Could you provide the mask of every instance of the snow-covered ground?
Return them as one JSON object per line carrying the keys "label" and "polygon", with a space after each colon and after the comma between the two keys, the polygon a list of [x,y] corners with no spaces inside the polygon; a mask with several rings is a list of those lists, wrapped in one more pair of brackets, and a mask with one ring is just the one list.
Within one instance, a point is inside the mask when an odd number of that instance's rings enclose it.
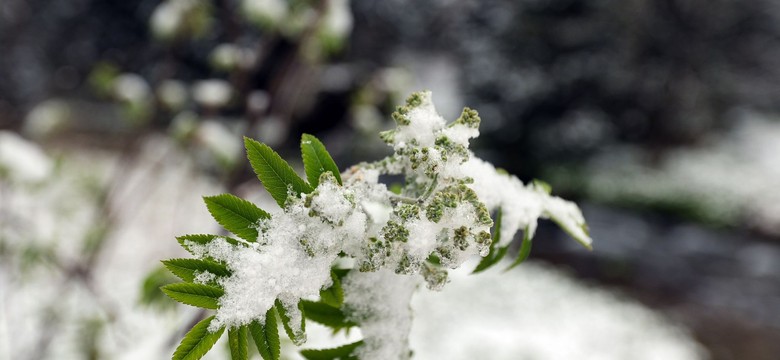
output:
{"label": "snow-covered ground", "polygon": [[[164,138],[147,138],[138,157],[125,157],[111,152],[48,150],[49,161],[38,161],[50,175],[49,179],[37,184],[0,177],[0,359],[83,359],[82,350],[90,348],[89,341],[97,341],[98,357],[122,359],[168,359],[187,324],[198,312],[183,306],[174,311],[162,311],[138,305],[142,279],[164,259],[186,256],[174,239],[175,235],[218,231],[200,197],[223,192],[217,183],[200,174],[189,158]],[[473,276],[458,271],[441,293],[421,289],[413,301],[415,320],[412,331],[412,345],[417,359],[697,359],[707,358],[686,332],[633,301],[596,287],[584,285],[558,270],[531,262],[505,274],[496,270]],[[312,324],[307,326],[310,340],[306,347],[323,347],[348,340],[331,338],[327,329]],[[89,269],[79,268],[94,248],[93,235],[108,218],[111,226]],[[259,190],[246,194],[268,207]],[[225,352],[211,351],[208,359],[225,359]],[[106,205],[101,200],[101,189],[109,189]],[[288,358],[297,358],[290,344]],[[354,331],[349,336],[357,338],[360,332]]]}
{"label": "snow-covered ground", "polygon": [[656,203],[671,205],[694,206],[695,215],[715,222],[733,225],[745,224],[770,234],[780,234],[780,163],[780,121],[755,113],[746,113],[736,117],[735,128],[729,133],[708,139],[700,147],[679,149],[666,154],[659,160],[635,148],[607,149],[602,156],[592,161],[583,179],[587,181],[587,191],[590,197],[609,202]]}

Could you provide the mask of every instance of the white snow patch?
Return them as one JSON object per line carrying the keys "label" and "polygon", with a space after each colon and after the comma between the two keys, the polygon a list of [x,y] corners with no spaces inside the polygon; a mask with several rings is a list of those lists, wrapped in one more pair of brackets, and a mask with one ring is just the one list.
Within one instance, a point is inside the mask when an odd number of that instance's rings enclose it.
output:
{"label": "white snow patch", "polygon": [[686,331],[674,325],[660,315],[632,301],[615,295],[603,289],[584,285],[559,271],[530,260],[511,272],[503,273],[501,265],[475,276],[469,274],[471,267],[466,265],[450,274],[454,280],[440,292],[419,292],[412,301],[415,317],[411,332],[411,347],[417,359],[446,359],[450,360],[481,359],[501,360],[528,359],[567,360],[628,360],[685,360],[708,359],[707,355]]}
{"label": "white snow patch", "polygon": [[356,349],[356,354],[360,359],[367,360],[396,359],[409,359],[409,334],[412,324],[412,314],[410,304],[412,295],[419,285],[419,278],[410,276],[397,275],[392,270],[382,269],[375,272],[363,273],[355,271],[350,272],[343,281],[343,287],[345,296],[343,308],[347,314],[348,318],[359,323],[363,338],[364,344]]}
{"label": "white snow patch", "polygon": [[38,145],[34,143],[24,139],[15,133],[8,131],[0,131],[0,176],[6,176],[13,180],[21,182],[40,182],[48,178],[52,172],[54,167],[53,163]]}
{"label": "white snow patch", "polygon": [[230,100],[232,96],[232,89],[229,83],[226,81],[218,79],[210,79],[196,82],[193,86],[192,91],[193,97],[200,105],[215,108],[225,106]]}

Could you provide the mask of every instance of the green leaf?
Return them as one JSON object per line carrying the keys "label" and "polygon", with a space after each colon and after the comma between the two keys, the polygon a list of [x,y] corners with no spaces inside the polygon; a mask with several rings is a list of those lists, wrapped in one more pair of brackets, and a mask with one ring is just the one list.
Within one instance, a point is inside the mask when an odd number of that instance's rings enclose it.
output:
{"label": "green leaf", "polygon": [[336,179],[341,186],[342,182],[339,171],[337,166],[323,144],[314,136],[307,134],[303,134],[301,140],[300,144],[305,171],[310,185],[315,188],[318,186],[320,175],[329,171]]}
{"label": "green leaf", "polygon": [[494,249],[491,249],[491,251],[487,256],[483,258],[471,274],[475,274],[483,271],[491,267],[499,262],[507,254],[508,250],[508,246],[506,247],[498,247]]}
{"label": "green leaf", "polygon": [[286,161],[285,161],[274,151],[266,145],[249,138],[245,137],[245,145],[250,163],[254,171],[266,189],[277,202],[282,209],[287,201],[289,186],[295,194],[309,193],[313,190],[304,180],[299,177]]}
{"label": "green leaf", "polygon": [[270,218],[270,214],[262,210],[252,203],[231,194],[222,194],[217,196],[205,197],[203,198],[209,211],[216,221],[227,230],[248,241],[257,241],[258,233],[256,227],[258,220]]}
{"label": "green leaf", "polygon": [[331,276],[333,284],[328,288],[320,291],[320,297],[322,302],[336,308],[340,308],[343,303],[343,290],[341,286],[341,281],[338,274],[332,270],[331,272]]}
{"label": "green leaf", "polygon": [[544,181],[537,179],[532,179],[532,183],[537,187],[542,190],[548,195],[550,195],[552,191],[551,185],[548,183]]}
{"label": "green leaf", "polygon": [[295,333],[295,332],[290,324],[291,319],[286,310],[283,303],[278,299],[275,301],[277,311],[281,320],[286,333],[292,342],[296,345],[301,346],[305,340],[305,313],[303,307],[302,302],[298,302],[298,308],[301,313],[300,333]]}
{"label": "green leaf", "polygon": [[265,326],[256,321],[249,324],[249,329],[259,352],[261,356],[264,360],[279,360],[280,356],[280,339],[279,335],[275,308],[273,306],[266,312],[266,321]]}
{"label": "green leaf", "polygon": [[357,342],[330,349],[309,349],[301,351],[301,355],[308,360],[358,360],[357,356],[353,355],[354,350],[362,345],[363,341],[362,340]]}
{"label": "green leaf", "polygon": [[174,275],[187,282],[194,282],[198,272],[208,272],[217,276],[229,276],[232,274],[225,265],[213,261],[187,258],[179,258],[161,261]]}
{"label": "green leaf", "polygon": [[166,285],[179,281],[163,266],[158,266],[144,278],[140,291],[139,302],[144,305],[151,306],[159,306],[161,309],[170,308],[176,305],[176,302],[171,300],[160,291],[160,287]]}
{"label": "green leaf", "polygon": [[177,240],[183,248],[195,256],[195,253],[189,248],[187,244],[191,243],[199,245],[206,245],[212,241],[218,238],[222,238],[232,245],[237,245],[241,243],[238,240],[225,236],[214,235],[210,234],[192,234],[176,237]]}
{"label": "green leaf", "polygon": [[161,290],[170,297],[175,300],[185,304],[208,309],[218,309],[218,299],[225,293],[222,289],[206,285],[189,283],[177,283],[161,287]]}
{"label": "green leaf", "polygon": [[505,271],[508,271],[519,265],[527,259],[530,253],[532,245],[532,238],[530,230],[527,226],[524,231],[524,235],[520,250],[516,259]]}
{"label": "green leaf", "polygon": [[347,328],[357,326],[355,323],[347,320],[345,314],[340,309],[321,302],[315,302],[306,300],[302,300],[301,303],[305,312],[306,317],[318,323],[336,329]]}
{"label": "green leaf", "polygon": [[202,358],[213,346],[222,335],[224,331],[224,327],[214,332],[208,332],[208,326],[215,316],[212,316],[199,322],[185,335],[182,341],[173,354],[172,360],[196,360]]}
{"label": "green leaf", "polygon": [[500,247],[498,245],[501,234],[502,212],[501,207],[497,211],[494,223],[492,241],[490,247],[489,254],[481,260],[477,267],[473,270],[472,275],[483,271],[491,267],[500,261],[506,254],[508,250],[508,246]]}
{"label": "green leaf", "polygon": [[228,341],[232,360],[248,360],[249,357],[248,352],[248,343],[247,326],[246,325],[236,328],[231,328],[228,332]]}

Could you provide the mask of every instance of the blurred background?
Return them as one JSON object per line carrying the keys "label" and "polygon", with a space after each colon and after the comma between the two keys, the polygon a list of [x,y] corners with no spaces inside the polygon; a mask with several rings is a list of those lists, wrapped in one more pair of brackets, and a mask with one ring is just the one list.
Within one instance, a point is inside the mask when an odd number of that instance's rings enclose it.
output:
{"label": "blurred background", "polygon": [[[780,3],[772,0],[396,0],[374,1],[324,0],[1,0],[0,5],[0,359],[165,359],[198,314],[163,297],[158,287],[174,280],[160,268],[159,259],[184,256],[173,236],[218,231],[199,197],[228,191],[274,208],[245,161],[241,137],[247,135],[269,144],[294,163],[299,158],[298,141],[304,131],[320,137],[341,167],[380,158],[390,153],[376,133],[394,126],[388,115],[412,91],[430,89],[440,114],[453,121],[465,105],[481,112],[481,135],[472,147],[476,154],[526,181],[539,177],[552,185],[554,193],[579,202],[590,226],[596,250],[587,253],[549,223],[538,231],[530,263],[490,281],[453,282],[451,296],[421,295],[414,307],[421,316],[412,335],[417,358],[556,359],[780,359]],[[443,355],[454,338],[464,351]],[[477,313],[452,324],[451,313]],[[491,336],[457,332],[465,327]],[[496,317],[497,308],[516,317]],[[489,294],[501,294],[498,306]]]}

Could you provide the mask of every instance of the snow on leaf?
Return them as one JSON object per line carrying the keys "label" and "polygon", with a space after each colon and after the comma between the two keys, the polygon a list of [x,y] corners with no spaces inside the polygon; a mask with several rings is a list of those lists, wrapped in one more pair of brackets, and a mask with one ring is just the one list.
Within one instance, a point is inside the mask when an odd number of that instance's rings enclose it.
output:
{"label": "snow on leaf", "polygon": [[499,242],[501,235],[501,209],[499,208],[496,213],[494,224],[493,236],[488,255],[484,257],[473,271],[472,275],[483,271],[491,267],[500,261],[506,254],[508,250],[508,246],[499,246]]}
{"label": "snow on leaf", "polygon": [[290,313],[290,309],[286,308],[282,301],[276,300],[276,309],[282,321],[283,326],[288,336],[293,343],[297,345],[300,345],[304,343],[306,339],[305,330],[305,319],[303,315],[303,308],[301,302],[298,303],[297,309],[300,313],[300,324],[294,324],[293,321],[294,320]]}
{"label": "snow on leaf", "polygon": [[192,249],[192,245],[207,245],[212,241],[216,239],[225,239],[229,244],[237,245],[239,242],[235,239],[228,237],[216,235],[206,234],[190,234],[177,237],[177,240],[183,248],[194,255],[196,255],[194,250]]}
{"label": "snow on leaf", "polygon": [[224,265],[208,260],[184,258],[179,258],[161,261],[165,267],[169,269],[174,275],[187,282],[194,282],[199,272],[207,272],[217,276],[230,276],[230,271]]}

